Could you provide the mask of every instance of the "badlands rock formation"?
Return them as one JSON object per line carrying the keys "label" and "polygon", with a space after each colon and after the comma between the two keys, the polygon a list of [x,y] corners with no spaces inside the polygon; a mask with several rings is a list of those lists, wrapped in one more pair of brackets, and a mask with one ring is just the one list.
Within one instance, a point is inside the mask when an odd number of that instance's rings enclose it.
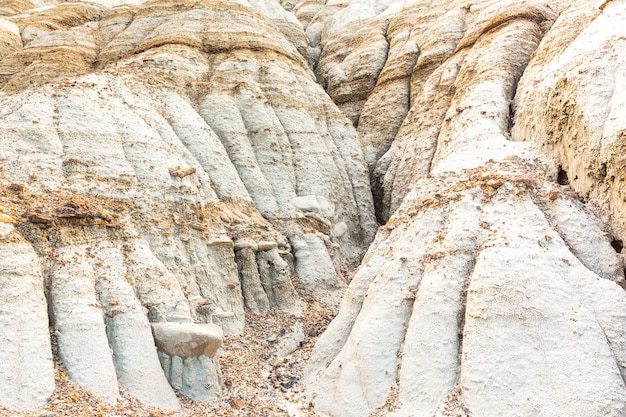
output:
{"label": "badlands rock formation", "polygon": [[188,323],[176,330],[193,344],[203,343],[199,335],[216,332],[201,323],[215,323],[228,335],[242,332],[245,306],[260,314],[273,307],[298,315],[303,307],[290,277],[295,271],[304,288],[331,304],[339,302],[343,271],[359,261],[377,229],[367,173],[355,130],[313,78],[308,62],[305,36],[298,21],[275,2],[244,4],[228,1],[186,2],[159,1],[110,9],[94,3],[71,3],[25,11],[2,20],[0,127],[2,211],[2,351],[6,359],[0,367],[1,405],[25,410],[41,405],[53,387],[48,321],[58,342],[60,359],[76,384],[111,402],[123,391],[146,403],[170,410],[179,406],[170,385],[197,400],[208,400],[220,389],[219,368],[210,349],[180,346],[169,350],[161,340],[163,323]]}
{"label": "badlands rock formation", "polygon": [[[43,403],[54,387],[50,337],[55,337],[63,366],[78,385],[111,402],[122,392],[167,410],[179,407],[172,387],[201,402],[215,397],[221,382],[215,352],[223,336],[242,332],[245,314],[265,313],[274,307],[298,316],[304,307],[299,287],[332,306],[341,301],[339,313],[316,345],[305,382],[315,410],[333,416],[366,416],[376,409],[390,415],[511,415],[626,416],[626,299],[621,242],[626,234],[626,209],[623,198],[624,81],[626,4],[622,1],[413,1],[233,0],[73,3],[5,1],[0,9],[0,278],[0,406],[30,410]],[[342,276],[361,263],[347,290]]]}
{"label": "badlands rock formation", "polygon": [[[316,409],[332,415],[362,416],[383,405],[392,415],[533,415],[626,416],[626,301],[620,241],[609,233],[595,215],[595,206],[607,207],[618,237],[623,236],[623,201],[620,197],[621,139],[626,122],[620,90],[625,53],[623,28],[619,23],[626,13],[624,2],[413,2],[369,3],[352,1],[335,11],[320,9],[311,21],[324,20],[320,60],[315,70],[340,106],[357,126],[371,173],[378,217],[388,221],[375,240],[344,297],[339,314],[317,344],[310,365],[310,389]],[[344,89],[354,89],[360,99],[341,107]],[[583,199],[556,182],[564,183],[566,170]],[[320,35],[310,22],[306,32],[313,41]],[[357,58],[362,54],[376,57],[361,63]]]}

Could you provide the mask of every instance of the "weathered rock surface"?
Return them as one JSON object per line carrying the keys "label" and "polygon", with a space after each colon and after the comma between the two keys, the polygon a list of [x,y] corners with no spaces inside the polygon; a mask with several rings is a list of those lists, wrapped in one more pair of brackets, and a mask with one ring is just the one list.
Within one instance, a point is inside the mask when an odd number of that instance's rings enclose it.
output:
{"label": "weathered rock surface", "polygon": [[[298,316],[305,308],[297,287],[330,305],[341,303],[339,313],[316,345],[305,382],[316,411],[333,416],[397,415],[554,416],[626,416],[626,297],[621,249],[626,227],[622,190],[624,43],[624,1],[408,1],[241,0],[118,2],[70,2],[15,0],[0,4],[0,356],[0,405],[27,411],[43,404],[55,385],[48,324],[58,345],[58,358],[76,384],[111,403],[124,393],[169,411],[179,406],[174,389],[200,402],[215,398],[223,381],[215,354],[224,335],[241,334],[246,312],[265,314],[276,308]],[[278,356],[291,354],[306,338],[301,322],[274,346]],[[376,231],[373,201],[381,226],[351,284],[342,275],[360,262]]]}
{"label": "weathered rock surface", "polygon": [[[398,393],[398,415],[442,415],[464,406],[474,415],[624,415],[624,397],[626,294],[613,280],[623,282],[623,272],[608,265],[587,265],[574,251],[596,251],[618,264],[622,262],[607,243],[599,250],[591,239],[572,241],[558,234],[560,219],[551,217],[551,207],[567,204],[585,220],[590,217],[573,197],[561,196],[557,185],[548,184],[536,165],[530,173],[516,163],[502,162],[470,171],[434,175],[418,183],[379,235],[347,291],[338,316],[318,342],[311,363],[311,391],[316,391],[315,408],[333,415],[365,415],[384,404],[394,386]],[[602,231],[596,228],[591,236],[602,236]]]}
{"label": "weathered rock surface", "polygon": [[222,343],[223,333],[220,327],[213,324],[171,323],[161,323],[152,323],[152,330],[157,348],[171,356],[178,356],[182,358],[193,357],[204,355],[213,357]]}
{"label": "weathered rock surface", "polygon": [[214,324],[160,322],[152,324],[152,330],[162,366],[173,388],[178,389],[191,398],[201,401],[207,401],[215,397],[221,386],[221,381],[218,361],[213,359],[223,340],[223,333],[221,328]]}
{"label": "weathered rock surface", "polygon": [[626,103],[623,93],[626,67],[625,28],[620,23],[624,18],[626,10],[622,2],[609,1],[600,4],[578,1],[564,11],[543,41],[521,80],[515,100],[515,124],[511,133],[514,140],[535,141],[546,154],[551,155],[562,168],[563,181],[567,181],[585,200],[600,205],[609,216],[608,220],[622,240],[626,234],[626,224],[624,196],[624,152],[623,145],[626,133],[626,120],[622,114]]}
{"label": "weathered rock surface", "polygon": [[[583,153],[599,144],[603,125],[608,142],[615,143],[624,118],[618,95],[622,49],[613,42],[622,35],[619,22],[625,4],[618,2],[434,2],[351,2],[320,9],[310,21],[324,20],[317,71],[332,97],[340,97],[354,89],[359,104],[341,108],[357,125],[371,172],[379,219],[389,220],[377,236],[344,297],[338,315],[316,345],[309,367],[308,388],[316,410],[335,416],[366,416],[377,408],[388,415],[533,415],[622,416],[626,414],[626,297],[621,254],[611,232],[598,218],[595,206],[582,204],[570,188],[557,184],[558,165],[581,178],[584,170],[588,188],[607,190],[603,182],[589,178],[590,165],[601,167],[595,152]],[[616,218],[622,203],[588,195],[586,199],[611,206]],[[376,56],[368,48],[378,50],[378,59],[358,61],[359,53]],[[604,76],[596,78],[590,70],[602,66]],[[511,103],[517,90],[514,128]],[[381,29],[388,42],[364,41],[378,38]],[[617,160],[622,151],[612,147],[611,155]],[[564,67],[577,76],[571,84]],[[539,150],[527,141],[533,140],[545,146]],[[575,116],[578,124],[570,124],[565,118]],[[540,152],[544,148],[557,162]],[[590,135],[592,125],[601,128]]]}
{"label": "weathered rock surface", "polygon": [[5,406],[13,408],[30,408],[45,401],[54,388],[52,356],[48,334],[48,316],[43,285],[44,277],[37,260],[37,256],[31,245],[20,235],[13,225],[14,220],[5,215],[0,221],[0,344],[4,358],[0,367],[0,396]]}
{"label": "weathered rock surface", "polygon": [[[42,403],[53,387],[46,306],[58,345],[60,359],[75,383],[107,401],[115,401],[121,391],[166,410],[179,407],[172,387],[199,401],[211,400],[220,389],[221,377],[213,349],[186,355],[153,338],[151,327],[215,323],[228,335],[242,332],[245,306],[262,313],[273,307],[298,315],[302,313],[301,300],[291,280],[301,274],[306,289],[319,295],[345,285],[341,274],[359,260],[377,230],[367,174],[356,131],[312,77],[304,33],[297,19],[273,0],[258,2],[155,2],[111,8],[109,3],[68,3],[33,10],[4,8],[0,29],[0,205],[3,214],[17,222],[1,250],[10,252],[6,267],[22,268],[0,273],[9,286],[0,302],[7,307],[0,320],[7,322],[7,340],[0,349],[9,362],[2,369],[0,405],[28,410]],[[313,198],[317,206],[304,208],[296,202]],[[291,241],[303,242],[296,253]],[[28,276],[29,288],[17,276]],[[324,302],[339,302],[337,294]],[[27,323],[22,318],[30,304]],[[30,351],[18,348],[28,342]]]}

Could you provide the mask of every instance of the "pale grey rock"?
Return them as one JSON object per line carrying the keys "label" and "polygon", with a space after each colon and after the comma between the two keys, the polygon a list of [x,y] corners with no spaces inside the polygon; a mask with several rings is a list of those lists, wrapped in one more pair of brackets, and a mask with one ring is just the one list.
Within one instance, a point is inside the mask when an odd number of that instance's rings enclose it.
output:
{"label": "pale grey rock", "polygon": [[[190,312],[191,316],[195,321],[204,322],[213,322],[221,327],[226,334],[238,334],[243,330],[244,314],[244,302],[241,290],[241,283],[233,253],[232,242],[230,247],[221,245],[215,246],[209,246],[201,237],[197,237],[184,244],[177,245],[176,249],[168,252],[166,256],[172,264],[179,264],[179,259],[188,257],[189,261],[183,262],[178,272],[185,280],[184,288],[189,297],[199,297],[210,300],[208,306],[211,311],[206,315],[198,314],[198,309]],[[217,311],[228,312],[227,316],[217,317]]]}
{"label": "pale grey rock", "polygon": [[[545,31],[556,18],[556,2],[503,3],[495,2],[470,3],[464,2],[406,2],[391,0],[373,3],[359,2],[330,2],[317,14],[323,23],[323,35],[308,37],[322,49],[322,57],[317,68],[317,73],[330,74],[334,81],[326,86],[331,97],[354,94],[358,107],[343,111],[356,122],[372,181],[372,187],[378,204],[377,215],[384,222],[399,205],[415,177],[428,173],[433,159],[443,156],[445,136],[465,137],[458,132],[446,132],[445,119],[453,116],[449,111],[453,105],[460,113],[468,104],[451,102],[457,87],[459,72],[462,62],[476,58],[467,56],[471,47],[483,31],[503,21],[529,22],[526,34],[528,42],[518,47],[534,49]],[[510,67],[516,67],[510,85],[514,85],[526,64],[518,59],[528,60],[529,51],[517,53],[512,46]],[[462,112],[461,116],[469,120],[484,110],[476,108],[477,112]],[[377,59],[359,60],[353,57],[379,55],[380,64]],[[485,135],[496,125],[484,124]],[[508,119],[508,111],[500,116]],[[504,132],[508,128],[507,123],[503,125]],[[350,72],[344,71],[348,63]],[[521,152],[519,148],[510,153]],[[481,98],[477,96],[467,102]]]}
{"label": "pale grey rock", "polygon": [[[447,397],[463,386],[458,400],[473,413],[482,415],[531,414],[539,407],[546,416],[564,412],[576,415],[622,415],[624,411],[623,348],[626,293],[612,281],[599,278],[574,256],[530,195],[523,192],[517,198],[513,178],[488,197],[489,188],[479,177],[442,176],[421,180],[378,238],[346,293],[339,314],[317,343],[310,365],[309,387],[316,409],[331,415],[365,415],[384,403],[392,387],[399,389],[399,415],[439,415],[436,410],[449,408]],[[568,399],[569,406],[553,404],[554,395]],[[426,184],[440,178],[434,193]],[[561,305],[568,305],[566,316]],[[610,257],[611,247],[604,254]]]}
{"label": "pale grey rock", "polygon": [[326,248],[326,246],[322,238],[316,234],[306,234],[294,236],[290,240],[293,250],[295,261],[295,268],[303,287],[321,301],[330,306],[335,306],[339,303],[341,291],[345,287],[345,283],[338,274]]}
{"label": "pale grey rock", "polygon": [[209,401],[218,395],[222,384],[220,368],[217,359],[204,356],[182,358],[178,356],[171,356],[159,351],[160,360],[166,375],[172,387],[182,392],[189,397],[198,401]]}
{"label": "pale grey rock", "polygon": [[291,327],[290,331],[286,331],[280,338],[276,338],[274,349],[274,354],[277,359],[283,358],[293,353],[300,347],[302,342],[305,338],[302,322],[298,322]]}
{"label": "pale grey rock", "polygon": [[[171,322],[219,325],[227,336],[243,332],[246,303],[260,313],[275,307],[300,316],[303,304],[291,280],[300,278],[299,269],[312,289],[328,272],[347,271],[362,257],[377,228],[366,170],[356,131],[315,80],[309,64],[307,42],[301,24],[276,1],[161,2],[111,8],[117,1],[62,3],[51,0],[45,9],[30,9],[28,5],[3,8],[0,26],[0,203],[3,212],[21,225],[13,234],[33,249],[32,271],[48,269],[49,289],[40,307],[48,305],[63,364],[76,384],[110,402],[127,393],[151,406],[172,410],[179,406],[171,386],[202,402],[218,394],[222,380],[216,359],[203,355],[186,357],[157,352],[149,323]],[[32,363],[45,377],[52,369],[48,341],[47,316],[33,313],[32,345],[38,350]],[[31,409],[44,402],[52,380],[37,385],[34,371],[19,374],[40,389],[0,397],[0,405]],[[308,235],[314,256],[294,267],[289,239]],[[315,213],[295,208],[292,199],[315,195]],[[15,368],[8,368],[2,383],[16,380]],[[254,278],[255,297],[250,296],[250,277]],[[256,309],[251,301],[254,297],[265,302]],[[344,233],[332,235],[336,223]]]}
{"label": "pale grey rock", "polygon": [[[307,389],[318,413],[364,417],[398,393],[395,415],[514,415],[623,416],[626,412],[626,304],[622,258],[615,250],[624,231],[620,140],[623,127],[622,2],[509,1],[285,1],[267,0],[158,2],[110,9],[118,0],[56,5],[47,8],[30,10],[31,2],[0,6],[0,212],[0,252],[20,258],[20,273],[0,269],[0,277],[13,292],[17,275],[34,289],[9,301],[0,318],[10,338],[0,351],[14,360],[0,367],[1,405],[31,410],[44,402],[53,385],[46,312],[48,303],[62,361],[77,384],[112,402],[121,390],[151,405],[172,410],[178,406],[172,387],[201,402],[216,397],[222,380],[216,358],[156,347],[149,322],[193,327],[215,323],[228,335],[243,332],[246,305],[260,313],[274,307],[301,316],[303,304],[292,282],[292,273],[308,292],[333,307],[346,289],[337,317],[317,343],[307,371]],[[360,260],[376,231],[368,169],[382,226],[349,287],[344,277]],[[274,341],[280,355],[289,354],[303,336],[298,326]],[[554,184],[560,165],[587,202],[585,207],[567,187]],[[14,340],[35,340],[33,352],[16,351]],[[15,319],[32,305],[28,327]],[[614,230],[596,218],[597,204]],[[43,294],[43,270],[50,290]]]}
{"label": "pale grey rock", "polygon": [[[139,301],[136,297],[132,287],[124,277],[112,268],[99,277],[96,287],[100,295],[100,301],[107,309],[105,316],[107,336],[121,391],[134,397],[147,404],[153,404],[158,407],[167,410],[174,410],[179,408],[179,403],[166,378],[161,368],[154,342],[152,338],[151,327]],[[110,258],[119,257],[117,250]]]}
{"label": "pale grey rock", "polygon": [[197,401],[209,401],[215,398],[219,394],[222,384],[221,373],[219,363],[216,358],[213,358],[203,355],[197,358],[188,358],[184,360],[184,371],[182,383],[182,393]]}
{"label": "pale grey rock", "polygon": [[336,224],[333,229],[333,233],[335,237],[340,237],[344,235],[348,230],[348,226],[343,222],[339,222],[341,223]]}
{"label": "pale grey rock", "polygon": [[[366,416],[397,394],[394,415],[539,415],[622,416],[626,411],[624,373],[625,309],[622,261],[610,244],[611,232],[600,222],[593,208],[583,207],[574,194],[557,184],[555,164],[529,143],[510,142],[511,133],[524,140],[525,130],[511,131],[511,104],[521,73],[535,69],[536,78],[523,97],[518,91],[518,112],[524,105],[524,97],[546,97],[534,93],[542,81],[549,85],[557,78],[539,71],[559,51],[563,62],[577,62],[561,42],[565,33],[599,33],[586,25],[600,12],[581,14],[591,4],[552,2],[380,2],[377,7],[353,0],[326,21],[320,45],[323,57],[317,70],[340,75],[344,55],[335,51],[346,48],[346,37],[365,37],[349,27],[355,19],[365,20],[359,25],[375,37],[377,20],[386,17],[395,31],[384,69],[363,71],[377,83],[365,103],[359,121],[368,163],[374,172],[374,191],[379,193],[378,217],[389,222],[381,228],[344,296],[338,314],[317,343],[308,367],[307,388],[316,411],[333,416]],[[541,140],[553,121],[534,129],[533,113],[517,116],[536,140]],[[390,113],[373,110],[384,106],[386,96],[399,99],[390,127],[381,127]],[[329,94],[354,85],[370,81],[348,76],[333,86]],[[536,50],[546,32],[546,62]],[[547,104],[532,105],[533,112],[543,112]],[[386,70],[398,77],[392,80],[383,76]],[[556,31],[552,38],[549,30],[555,20]],[[584,98],[594,103],[594,92]],[[569,161],[578,161],[572,152]]]}
{"label": "pale grey rock", "polygon": [[[555,199],[547,204],[545,212],[552,226],[556,230],[572,252],[587,268],[603,278],[609,279],[624,287],[624,265],[623,258],[612,247],[605,227],[601,223],[597,216],[590,212],[588,208],[580,203],[572,200]],[[556,191],[552,190],[553,196]]]}
{"label": "pale grey rock", "polygon": [[251,248],[243,248],[237,251],[236,258],[239,269],[239,273],[241,278],[242,291],[246,305],[253,312],[257,314],[263,314],[269,312],[270,303],[262,285],[255,254]]}
{"label": "pale grey rock", "polygon": [[108,342],[104,316],[104,307],[100,302],[95,289],[97,276],[91,264],[87,262],[75,263],[72,258],[84,255],[86,247],[67,246],[58,251],[58,261],[50,269],[50,288],[49,297],[60,359],[73,381],[80,387],[92,392],[106,401],[114,403],[119,396],[119,391],[116,371]]}
{"label": "pale grey rock", "polygon": [[0,353],[3,358],[0,368],[0,404],[13,409],[32,411],[45,401],[54,389],[54,371],[48,329],[48,316],[43,288],[44,279],[37,255],[30,244],[21,237],[11,224],[0,219]]}
{"label": "pale grey rock", "polygon": [[[6,239],[15,229],[14,225],[15,221],[9,216],[4,215],[0,212],[0,238]],[[6,270],[12,270],[12,267],[7,267]]]}
{"label": "pale grey rock", "polygon": [[[229,161],[228,156],[220,140],[199,115],[194,110],[188,102],[179,99],[176,94],[171,93],[171,98],[165,98],[167,116],[172,120],[172,128],[184,146],[199,163],[210,178],[215,187],[215,193],[220,197],[228,196],[241,198],[250,201],[250,197],[244,185],[241,181],[234,167]],[[187,117],[176,117],[184,113]]]}
{"label": "pale grey rock", "polygon": [[257,253],[256,257],[261,283],[265,292],[271,304],[282,310],[297,316],[302,316],[302,301],[294,287],[291,277],[292,269],[287,262],[281,256],[278,249],[274,248],[269,250],[261,251]]}

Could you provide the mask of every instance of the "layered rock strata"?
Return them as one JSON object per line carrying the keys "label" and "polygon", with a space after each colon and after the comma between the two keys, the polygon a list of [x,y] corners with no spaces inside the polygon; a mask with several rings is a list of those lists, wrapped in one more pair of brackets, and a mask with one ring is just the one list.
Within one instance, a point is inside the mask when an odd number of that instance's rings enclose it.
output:
{"label": "layered rock strata", "polygon": [[[319,44],[321,51],[318,68],[331,97],[353,88],[363,105],[342,110],[358,125],[377,197],[379,219],[388,221],[377,236],[344,297],[338,315],[316,345],[309,367],[308,389],[316,410],[334,416],[365,416],[376,410],[387,415],[537,415],[622,416],[626,411],[626,298],[621,250],[612,232],[598,219],[595,205],[583,203],[559,176],[559,165],[572,177],[572,166],[600,165],[595,153],[581,154],[600,138],[588,133],[592,126],[605,126],[606,143],[616,143],[616,127],[625,119],[616,114],[620,100],[610,93],[619,86],[619,54],[607,51],[620,34],[618,20],[624,6],[618,2],[473,2],[381,2],[377,4],[352,1],[327,16]],[[348,62],[377,43],[364,41],[369,35],[375,38],[385,24],[388,42],[377,47],[379,52],[389,49],[381,64]],[[585,61],[585,67],[600,67],[607,77],[595,78],[576,63]],[[594,189],[607,189],[603,181],[590,180],[588,166],[586,181]],[[542,143],[547,154],[524,140]],[[560,71],[570,67],[575,83]],[[610,202],[590,195],[585,201]],[[615,202],[614,214],[623,203]],[[620,151],[612,147],[616,161]]]}
{"label": "layered rock strata", "polygon": [[[246,307],[259,314],[275,307],[299,315],[303,307],[291,279],[300,277],[305,289],[320,297],[346,285],[341,273],[360,259],[376,228],[366,169],[355,130],[314,81],[308,63],[305,36],[298,21],[272,0],[263,2],[153,2],[110,9],[94,3],[69,3],[6,17],[0,26],[0,165],[0,211],[15,222],[3,247],[8,253],[0,277],[8,286],[0,304],[34,305],[25,324],[23,308],[5,310],[1,319],[12,325],[1,351],[7,360],[2,370],[0,405],[29,410],[44,402],[54,386],[47,325],[50,320],[59,349],[59,358],[74,382],[107,401],[115,401],[121,391],[151,405],[173,410],[179,406],[172,387],[200,401],[212,399],[220,388],[219,366],[210,351],[184,355],[168,350],[150,328],[186,322],[181,331],[196,345],[198,328],[214,322],[228,335],[242,332]],[[25,276],[32,285],[22,297],[25,282],[15,277]],[[17,372],[14,364],[27,362],[27,369]],[[338,294],[323,301],[337,304]],[[28,342],[33,351],[17,349]]]}
{"label": "layered rock strata", "polygon": [[[623,40],[623,1],[326,1],[318,0],[152,1],[137,5],[11,1],[0,7],[0,327],[0,352],[6,360],[0,366],[0,405],[29,410],[43,403],[54,387],[48,323],[58,344],[60,362],[79,386],[112,403],[123,392],[166,410],[179,407],[173,388],[201,402],[214,398],[222,381],[215,354],[223,336],[242,332],[246,311],[265,314],[275,308],[299,315],[304,307],[292,279],[326,304],[337,305],[346,286],[341,273],[358,263],[376,231],[368,170],[379,220],[384,223],[342,299],[338,315],[316,345],[307,372],[306,386],[316,411],[334,416],[398,415],[515,415],[622,416],[626,414],[626,298],[621,250],[624,228],[621,192]],[[304,336],[301,324],[276,346],[277,355],[292,352]]]}
{"label": "layered rock strata", "polygon": [[624,195],[623,144],[626,137],[626,120],[623,115],[625,103],[623,94],[625,79],[625,30],[620,23],[624,17],[626,9],[621,2],[593,3],[578,1],[564,11],[541,44],[520,82],[514,103],[515,121],[511,134],[514,140],[533,141],[561,167],[562,182],[567,182],[587,201],[600,205],[608,215],[607,219],[622,240],[626,235]]}
{"label": "layered rock strata", "polygon": [[418,182],[374,242],[342,302],[339,314],[317,343],[310,365],[309,389],[316,409],[331,415],[364,416],[394,398],[391,415],[447,415],[458,412],[484,416],[511,415],[623,415],[625,409],[626,343],[626,295],[620,285],[624,282],[622,260],[611,247],[594,215],[586,210],[573,194],[564,194],[560,186],[544,181],[547,173],[534,164],[529,172],[517,160],[507,160],[460,172],[435,174]]}

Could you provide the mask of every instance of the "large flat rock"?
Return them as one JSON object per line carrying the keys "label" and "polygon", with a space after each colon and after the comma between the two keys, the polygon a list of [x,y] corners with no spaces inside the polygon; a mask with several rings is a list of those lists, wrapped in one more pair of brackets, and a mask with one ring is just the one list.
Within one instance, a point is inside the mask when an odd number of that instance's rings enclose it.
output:
{"label": "large flat rock", "polygon": [[163,352],[171,356],[178,356],[183,358],[204,356],[213,357],[221,345],[223,340],[223,332],[219,326],[212,324],[176,323],[152,323],[152,330],[157,348]]}

